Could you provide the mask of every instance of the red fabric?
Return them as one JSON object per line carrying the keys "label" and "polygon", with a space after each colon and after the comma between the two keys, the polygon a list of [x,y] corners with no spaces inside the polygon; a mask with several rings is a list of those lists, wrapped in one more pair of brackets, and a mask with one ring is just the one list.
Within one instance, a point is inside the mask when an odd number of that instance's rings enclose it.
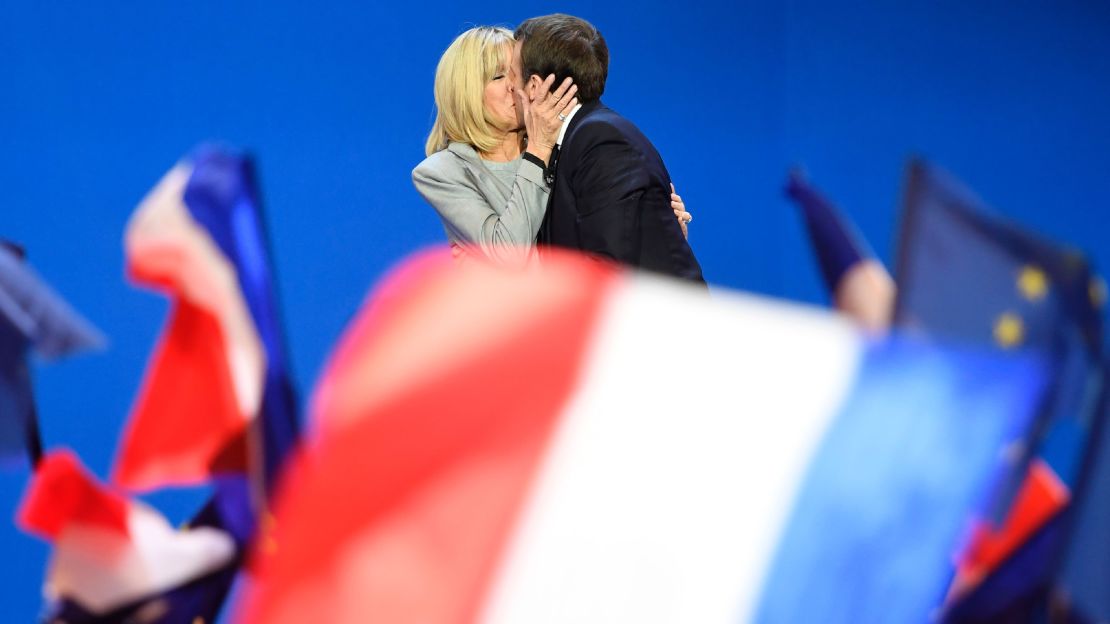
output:
{"label": "red fabric", "polygon": [[72,524],[105,528],[123,535],[128,535],[128,502],[124,497],[101,486],[83,467],[75,454],[67,450],[57,450],[45,455],[38,466],[18,512],[16,522],[24,531],[38,535],[49,541],[56,540],[65,528]]}
{"label": "red fabric", "polygon": [[122,438],[112,479],[115,484],[134,490],[146,490],[164,486],[200,483],[209,480],[217,461],[226,469],[244,469],[243,431],[246,423],[240,412],[226,358],[224,340],[218,322],[211,314],[181,298],[174,301],[171,318],[147,369],[146,378]]}
{"label": "red fabric", "polygon": [[962,592],[976,586],[980,580],[991,573],[1033,534],[1066,505],[1070,497],[1068,489],[1058,478],[1052,468],[1042,460],[1038,459],[1031,464],[1026,478],[1005,521],[997,528],[984,524],[977,526],[957,570],[958,580]]}
{"label": "red fabric", "polygon": [[[444,254],[412,262],[384,285],[347,330],[316,392],[312,410],[320,436],[294,462],[277,503],[273,553],[258,560],[259,577],[243,611],[244,622],[463,622],[473,620],[562,408],[572,394],[599,307],[616,273],[608,264],[557,254],[546,262],[543,275],[514,276],[478,268],[454,268]],[[389,361],[367,366],[387,341],[396,341],[406,320],[430,315],[450,338],[420,356],[430,367],[380,389],[374,382],[388,373]],[[506,328],[490,317],[491,328],[472,326],[467,314],[477,308],[517,316]],[[445,303],[436,297],[459,276],[487,272],[479,282],[466,281],[466,294]],[[523,305],[542,298],[542,307]],[[357,405],[373,406],[363,413]]]}

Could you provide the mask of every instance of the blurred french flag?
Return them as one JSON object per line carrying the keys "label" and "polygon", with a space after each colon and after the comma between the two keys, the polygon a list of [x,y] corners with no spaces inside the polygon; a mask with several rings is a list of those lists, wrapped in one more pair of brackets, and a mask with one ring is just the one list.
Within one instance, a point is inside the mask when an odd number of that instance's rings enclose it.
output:
{"label": "blurred french flag", "polygon": [[167,173],[141,203],[128,225],[125,240],[128,273],[137,283],[165,291],[173,301],[169,321],[148,366],[146,377],[120,444],[112,482],[134,491],[217,481],[218,502],[226,522],[241,543],[249,540],[258,514],[297,435],[296,398],[289,375],[256,177],[250,158],[223,147],[203,147]]}
{"label": "blurred french flag", "polygon": [[[64,621],[179,621],[165,618],[170,606],[163,601],[146,602],[150,596],[196,581],[221,570],[235,560],[235,542],[226,532],[208,525],[181,530],[174,529],[157,511],[138,501],[132,500],[97,482],[84,468],[75,454],[67,450],[55,450],[46,454],[35,472],[17,516],[19,527],[52,543],[54,547],[46,582],[47,598],[53,602],[65,602],[81,606],[87,616],[80,620],[69,617]],[[128,603],[143,603],[145,616],[132,619],[112,618],[111,614]]]}
{"label": "blurred french flag", "polygon": [[871,343],[846,322],[819,311],[740,294],[703,292],[580,257],[556,254],[540,268],[519,273],[482,265],[454,266],[446,255],[432,253],[406,263],[376,291],[347,330],[315,391],[311,410],[315,433],[291,467],[276,505],[275,550],[258,554],[258,577],[238,612],[245,622],[738,622],[920,622],[938,615],[969,518],[989,493],[1008,444],[1022,438],[1044,385],[1039,361],[951,350],[899,340]]}

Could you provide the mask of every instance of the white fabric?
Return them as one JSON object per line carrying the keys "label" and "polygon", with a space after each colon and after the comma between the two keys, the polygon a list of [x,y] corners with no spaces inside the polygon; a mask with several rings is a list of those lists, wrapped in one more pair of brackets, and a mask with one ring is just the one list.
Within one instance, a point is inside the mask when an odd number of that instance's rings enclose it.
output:
{"label": "white fabric", "polygon": [[[761,581],[811,455],[845,397],[857,369],[861,351],[861,339],[847,323],[821,312],[744,296],[708,296],[658,278],[639,276],[621,284],[606,306],[576,396],[572,398],[484,604],[483,621],[499,623],[590,622],[733,622],[749,620],[757,603]],[[621,462],[610,461],[614,449],[620,449]]]}
{"label": "white fabric", "polygon": [[57,539],[48,577],[48,593],[76,600],[85,608],[97,613],[103,613],[133,601],[177,586],[214,571],[226,564],[234,554],[234,542],[225,532],[210,527],[199,527],[191,530],[177,531],[156,511],[138,502],[132,502],[128,518],[129,537],[101,527],[96,528],[74,524],[66,527]]}
{"label": "white fabric", "polygon": [[260,409],[265,373],[265,353],[239,286],[235,268],[222,253],[209,234],[192,219],[182,197],[192,169],[185,164],[172,168],[145,198],[131,218],[126,228],[125,245],[129,262],[141,267],[143,275],[157,275],[178,285],[184,298],[210,312],[217,320],[224,334],[226,356],[240,410],[245,420],[251,420]]}

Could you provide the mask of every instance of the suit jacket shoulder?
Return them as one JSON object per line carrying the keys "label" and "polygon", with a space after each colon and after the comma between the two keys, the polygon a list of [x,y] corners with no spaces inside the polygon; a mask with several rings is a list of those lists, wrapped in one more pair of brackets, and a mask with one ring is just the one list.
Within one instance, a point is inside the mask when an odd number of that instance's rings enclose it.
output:
{"label": "suit jacket shoulder", "polygon": [[597,102],[586,106],[570,122],[558,161],[555,186],[541,239],[546,244],[577,249],[649,270],[702,282],[701,270],[675,219],[670,204],[670,176],[657,150],[636,126],[616,112]]}

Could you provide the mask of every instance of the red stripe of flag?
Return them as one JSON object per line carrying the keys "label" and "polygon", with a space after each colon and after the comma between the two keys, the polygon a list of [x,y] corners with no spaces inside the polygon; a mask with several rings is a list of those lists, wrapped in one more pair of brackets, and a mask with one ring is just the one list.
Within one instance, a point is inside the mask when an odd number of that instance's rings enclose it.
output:
{"label": "red stripe of flag", "polygon": [[[275,554],[260,561],[260,579],[246,603],[244,622],[362,622],[466,622],[474,617],[562,408],[571,396],[598,310],[617,271],[594,261],[559,255],[547,260],[543,274],[504,273],[487,267],[454,268],[444,254],[417,261],[391,278],[348,329],[317,391],[312,410],[322,435],[295,463],[277,508]],[[407,369],[402,351],[390,358],[390,346],[422,342],[429,352],[415,361],[437,363],[433,370]],[[413,319],[440,318],[444,326],[422,328],[437,337],[431,344]],[[390,366],[394,360],[405,372],[399,379]]]}
{"label": "red stripe of flag", "polygon": [[1069,490],[1060,480],[1050,466],[1041,459],[1036,459],[1030,465],[1029,471],[1014,501],[1012,508],[1001,526],[993,528],[984,523],[976,527],[969,545],[964,553],[957,569],[957,576],[953,586],[957,595],[970,590],[993,571],[1050,519],[1066,505],[1070,498]]}
{"label": "red stripe of flag", "polygon": [[245,460],[245,447],[243,440],[245,421],[239,409],[226,357],[225,343],[218,321],[208,312],[180,297],[174,300],[172,315],[148,367],[147,376],[122,439],[112,480],[121,486],[137,490],[151,489],[170,483],[186,484],[205,482],[220,465],[241,470]]}
{"label": "red stripe of flag", "polygon": [[128,502],[124,497],[103,487],[84,469],[75,454],[67,450],[59,450],[48,453],[39,464],[18,512],[16,523],[22,530],[38,535],[49,541],[55,541],[68,525],[74,524],[105,528],[124,536],[128,535]]}

